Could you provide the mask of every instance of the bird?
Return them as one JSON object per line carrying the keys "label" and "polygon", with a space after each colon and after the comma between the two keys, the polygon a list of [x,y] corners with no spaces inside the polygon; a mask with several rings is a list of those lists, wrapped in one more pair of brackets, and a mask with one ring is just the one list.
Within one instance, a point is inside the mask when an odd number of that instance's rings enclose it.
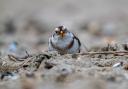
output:
{"label": "bird", "polygon": [[49,40],[48,45],[49,43],[48,51],[57,51],[58,53],[63,55],[64,54],[71,54],[80,53],[81,47],[81,43],[78,37],[77,37],[64,26],[59,26],[55,28],[52,34],[49,38]]}

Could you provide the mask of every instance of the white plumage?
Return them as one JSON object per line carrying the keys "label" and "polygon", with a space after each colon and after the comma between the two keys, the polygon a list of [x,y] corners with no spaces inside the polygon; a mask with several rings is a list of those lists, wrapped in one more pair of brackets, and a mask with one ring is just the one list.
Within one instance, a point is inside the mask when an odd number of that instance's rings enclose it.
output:
{"label": "white plumage", "polygon": [[60,53],[61,54],[72,54],[80,52],[81,44],[78,38],[72,33],[67,30],[68,29],[63,26],[60,26],[56,28],[55,29],[52,35],[49,39],[49,51],[56,51]]}

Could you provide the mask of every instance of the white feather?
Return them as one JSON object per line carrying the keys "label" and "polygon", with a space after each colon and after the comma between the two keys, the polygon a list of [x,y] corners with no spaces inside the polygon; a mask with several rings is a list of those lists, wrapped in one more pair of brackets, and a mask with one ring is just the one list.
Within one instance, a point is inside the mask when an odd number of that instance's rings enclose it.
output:
{"label": "white feather", "polygon": [[[62,39],[60,36],[59,36],[55,34],[54,36],[52,35],[49,39],[49,51],[59,51],[52,47],[52,45],[50,43],[50,39],[52,42],[52,43],[58,47],[63,48],[67,47],[67,45],[69,45],[73,39],[74,36],[73,33],[69,32],[68,31]],[[74,39],[74,43],[72,47],[66,51],[69,52],[67,53],[71,54],[79,52],[79,44],[77,39]]]}

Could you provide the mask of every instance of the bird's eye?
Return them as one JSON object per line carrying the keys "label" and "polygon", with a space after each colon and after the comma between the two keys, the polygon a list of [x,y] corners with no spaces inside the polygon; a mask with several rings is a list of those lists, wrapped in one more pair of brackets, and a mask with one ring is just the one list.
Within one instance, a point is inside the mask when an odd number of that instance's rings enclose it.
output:
{"label": "bird's eye", "polygon": [[55,31],[56,34],[59,34],[59,31]]}

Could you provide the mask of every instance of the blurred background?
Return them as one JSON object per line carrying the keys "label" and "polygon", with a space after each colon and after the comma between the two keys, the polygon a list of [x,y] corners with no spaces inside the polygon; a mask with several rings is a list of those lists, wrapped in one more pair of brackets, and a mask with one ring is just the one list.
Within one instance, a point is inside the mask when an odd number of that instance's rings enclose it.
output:
{"label": "blurred background", "polygon": [[[11,51],[12,54],[12,52],[21,54],[21,52],[24,48],[26,50],[30,53],[34,53],[42,51],[47,50],[48,46],[48,39],[55,27],[56,27],[60,25],[64,25],[71,31],[78,36],[83,44],[90,48],[94,46],[99,46],[104,45],[109,42],[122,44],[123,43],[127,43],[128,41],[127,37],[128,33],[128,1],[126,0],[0,0],[0,46],[1,52],[6,54]],[[18,48],[18,52],[16,50]]]}
{"label": "blurred background", "polygon": [[[63,25],[69,30],[75,34],[80,39],[81,43],[89,49],[89,51],[98,51],[103,48],[102,52],[104,51],[119,51],[117,45],[127,44],[123,46],[123,50],[128,51],[128,0],[0,0],[0,89],[54,89],[128,89],[128,56],[120,52],[120,56],[115,54],[113,55],[100,55],[102,54],[94,55],[78,55],[62,55],[64,56],[57,55],[53,55],[45,53],[37,53],[40,52],[48,50],[48,40],[55,27]],[[31,61],[24,62],[24,59],[28,59]],[[31,54],[36,54],[34,53],[38,54],[31,57]],[[13,71],[15,69],[14,73],[9,71],[9,69]],[[2,79],[7,80],[7,81],[2,81]],[[9,80],[9,77],[11,80],[15,80],[13,81]],[[120,51],[122,49],[119,47]],[[10,56],[7,54],[12,54]],[[110,44],[110,47],[107,45]]]}

